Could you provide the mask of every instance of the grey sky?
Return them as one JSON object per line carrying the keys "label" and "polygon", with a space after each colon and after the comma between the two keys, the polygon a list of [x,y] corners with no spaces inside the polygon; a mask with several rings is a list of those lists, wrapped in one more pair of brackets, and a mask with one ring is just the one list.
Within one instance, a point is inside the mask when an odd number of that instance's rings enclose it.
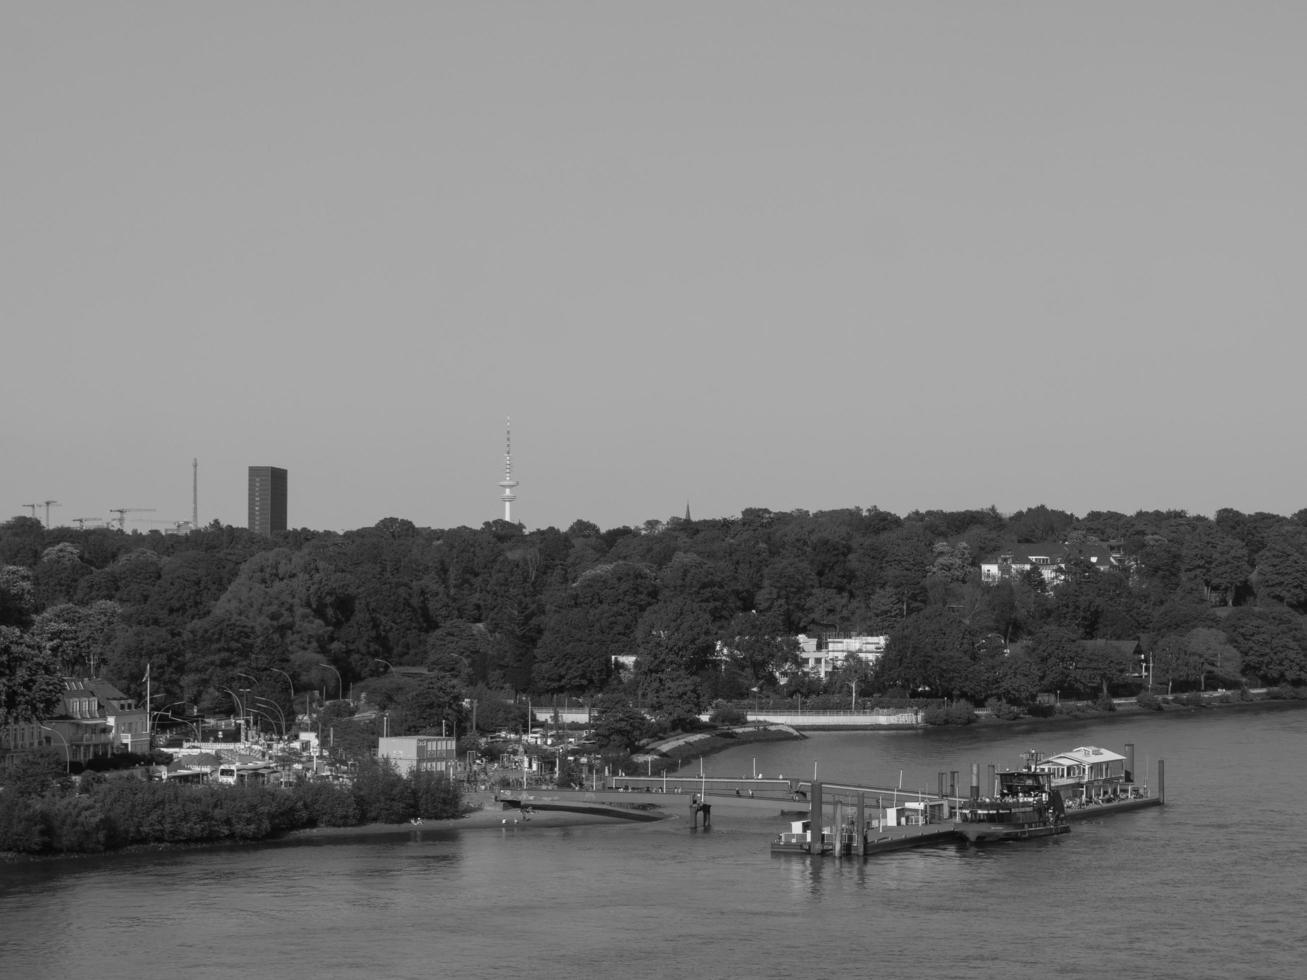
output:
{"label": "grey sky", "polygon": [[55,523],[120,507],[155,507],[151,520],[190,518],[192,456],[200,459],[200,519],[244,524],[246,466],[286,466],[293,526],[352,529],[391,515],[442,528],[497,518],[505,415],[513,416],[517,517],[530,528],[588,519],[606,527],[683,513],[725,517],[746,508],[1052,508],[1298,511],[1307,464],[1299,442],[1304,354],[1307,6],[1297,3],[141,3],[7,3],[0,7],[0,301],[6,370],[0,392],[0,517],[53,498]]}

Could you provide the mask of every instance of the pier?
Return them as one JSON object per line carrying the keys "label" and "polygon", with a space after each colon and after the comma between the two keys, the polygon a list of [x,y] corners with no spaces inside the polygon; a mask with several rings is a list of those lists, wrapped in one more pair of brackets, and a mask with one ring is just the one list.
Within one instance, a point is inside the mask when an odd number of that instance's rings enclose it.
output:
{"label": "pier", "polygon": [[[1003,802],[980,798],[979,766],[972,765],[970,793],[965,798],[956,793],[957,773],[940,773],[938,794],[905,793],[900,789],[816,781],[798,783],[794,795],[806,798],[807,820],[794,821],[791,832],[779,834],[770,847],[774,854],[796,853],[810,856],[861,857],[910,848],[988,839],[1019,840],[1068,832],[1071,823],[1165,805],[1165,762],[1157,762],[1157,781],[1153,792],[1133,781],[1133,746],[1127,746],[1126,778],[1114,783],[1110,794],[1098,798],[1062,800],[1058,789],[1048,819],[1039,824],[1003,823],[988,825],[964,821],[963,809],[993,810],[1001,807]],[[995,766],[989,766],[989,785],[995,786]]]}

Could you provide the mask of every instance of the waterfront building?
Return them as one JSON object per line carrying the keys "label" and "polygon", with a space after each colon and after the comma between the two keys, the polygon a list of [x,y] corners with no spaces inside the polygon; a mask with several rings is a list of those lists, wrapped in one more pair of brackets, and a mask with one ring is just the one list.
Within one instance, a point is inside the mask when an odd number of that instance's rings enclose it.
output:
{"label": "waterfront building", "polygon": [[0,747],[7,752],[46,750],[63,751],[68,763],[85,763],[94,757],[111,755],[117,752],[148,753],[150,746],[148,711],[104,679],[64,677],[64,694],[59,706],[51,716],[27,722],[12,723],[0,728]]}
{"label": "waterfront building", "polygon": [[250,466],[248,472],[248,527],[250,531],[266,536],[287,530],[287,501],[288,471],[283,468],[267,466]]}
{"label": "waterfront building", "polygon": [[378,739],[378,758],[390,762],[401,776],[408,776],[414,772],[429,773],[443,773],[450,778],[454,777],[456,758],[456,743],[453,737],[426,735],[382,737]]}
{"label": "waterfront building", "polygon": [[851,658],[856,658],[868,665],[874,665],[885,652],[887,637],[883,635],[874,636],[854,635],[835,635],[819,637],[809,637],[800,633],[797,638],[799,645],[799,656],[805,672],[815,678],[822,679],[845,664]]}

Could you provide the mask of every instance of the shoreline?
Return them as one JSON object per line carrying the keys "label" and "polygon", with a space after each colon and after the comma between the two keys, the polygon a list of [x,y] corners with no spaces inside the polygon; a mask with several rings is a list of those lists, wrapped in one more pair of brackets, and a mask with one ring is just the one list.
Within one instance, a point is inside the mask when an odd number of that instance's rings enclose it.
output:
{"label": "shoreline", "polygon": [[[352,839],[414,837],[433,830],[439,833],[501,829],[519,831],[535,826],[552,828],[559,827],[628,823],[624,818],[598,814],[546,810],[533,812],[528,819],[515,815],[513,808],[503,808],[494,792],[482,791],[464,794],[465,812],[460,816],[412,824],[386,824],[376,823],[339,827],[308,827],[257,840],[222,839],[181,843],[156,842],[107,851],[42,854],[0,852],[0,865],[131,856],[143,853],[240,846],[291,846]],[[1049,717],[1002,720],[982,717],[967,726],[922,726],[919,731],[969,728],[985,734],[1005,729],[1036,732],[1052,731],[1073,722],[1103,723],[1149,715],[1188,717],[1200,712],[1228,710],[1289,710],[1307,708],[1307,700],[1258,699],[1207,703],[1199,705],[1170,705],[1159,710],[1133,704],[1110,711],[1063,712]],[[728,739],[715,739],[684,754],[707,756],[752,741],[744,731]],[[674,811],[655,798],[653,811],[661,822],[680,816],[680,798]],[[874,728],[807,729],[811,731],[872,734],[882,730]],[[713,805],[725,813],[735,809],[728,799],[714,797]],[[605,790],[583,794],[598,802],[607,802]],[[540,789],[536,793],[572,795],[569,791]],[[756,741],[776,741],[776,729]],[[802,729],[792,729],[797,740],[806,737]],[[757,812],[748,811],[748,816],[757,818]],[[618,805],[630,801],[619,797]]]}

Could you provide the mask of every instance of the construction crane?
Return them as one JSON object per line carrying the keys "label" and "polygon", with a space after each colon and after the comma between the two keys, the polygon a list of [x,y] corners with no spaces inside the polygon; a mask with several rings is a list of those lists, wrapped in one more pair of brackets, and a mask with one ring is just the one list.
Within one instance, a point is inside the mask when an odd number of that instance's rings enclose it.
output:
{"label": "construction crane", "polygon": [[59,502],[55,500],[44,500],[45,516],[45,525],[47,529],[50,527],[50,510],[51,506],[60,506]]}
{"label": "construction crane", "polygon": [[137,508],[109,508],[110,513],[118,515],[118,527],[120,531],[125,530],[125,516],[127,513],[140,512],[154,512],[156,508]]}
{"label": "construction crane", "polygon": [[34,520],[36,519],[36,509],[39,504],[33,503],[22,504],[21,506],[29,508],[31,511],[31,515]]}

